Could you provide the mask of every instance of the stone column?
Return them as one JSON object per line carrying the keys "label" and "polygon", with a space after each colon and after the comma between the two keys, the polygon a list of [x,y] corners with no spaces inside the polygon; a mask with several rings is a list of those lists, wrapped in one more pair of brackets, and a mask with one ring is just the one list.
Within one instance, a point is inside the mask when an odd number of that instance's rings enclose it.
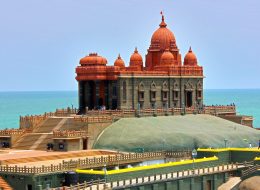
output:
{"label": "stone column", "polygon": [[135,95],[134,97],[135,91],[135,86],[134,82],[135,84],[133,73],[132,76],[132,82],[131,80],[132,86],[132,109],[135,109]]}
{"label": "stone column", "polygon": [[80,112],[84,112],[85,108],[84,95],[84,83],[83,81],[79,81],[78,84],[78,90],[79,104],[79,108]]}
{"label": "stone column", "polygon": [[194,179],[195,178],[190,178],[190,188],[191,190],[195,190]]}
{"label": "stone column", "polygon": [[95,88],[96,86],[95,93],[95,102],[94,106],[96,109],[99,105],[99,96],[100,98],[99,94],[100,88],[99,90],[100,85],[100,81],[95,81]]}
{"label": "stone column", "polygon": [[105,81],[105,98],[104,102],[105,102],[106,109],[110,108],[109,99],[109,81]]}

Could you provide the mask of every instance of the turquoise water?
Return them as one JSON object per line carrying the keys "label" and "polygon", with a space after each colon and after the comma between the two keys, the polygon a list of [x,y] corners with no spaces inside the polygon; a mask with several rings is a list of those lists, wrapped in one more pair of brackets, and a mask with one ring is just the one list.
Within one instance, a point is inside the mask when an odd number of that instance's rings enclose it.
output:
{"label": "turquoise water", "polygon": [[[55,111],[56,108],[64,108],[72,105],[77,108],[78,104],[77,99],[78,99],[76,91],[61,91],[57,92],[0,92],[0,129],[9,128],[19,128],[19,116],[22,115],[41,114],[45,112]],[[253,115],[255,119],[254,124],[255,127],[260,127],[260,89],[255,90],[205,90],[204,96],[204,100],[205,104],[225,104],[236,103],[238,112],[241,114]]]}

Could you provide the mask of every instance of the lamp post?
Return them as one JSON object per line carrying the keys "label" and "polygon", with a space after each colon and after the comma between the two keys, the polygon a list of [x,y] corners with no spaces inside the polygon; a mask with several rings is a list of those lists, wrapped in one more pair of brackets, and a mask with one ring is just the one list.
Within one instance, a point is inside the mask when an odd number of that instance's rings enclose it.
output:
{"label": "lamp post", "polygon": [[186,110],[185,112],[185,106],[183,101],[182,104],[182,111],[181,115],[185,115]]}
{"label": "lamp post", "polygon": [[141,107],[139,102],[137,105],[137,117],[140,117],[140,107]]}
{"label": "lamp post", "polygon": [[106,188],[107,178],[107,171],[106,164],[104,164],[104,174],[105,186]]}
{"label": "lamp post", "polygon": [[165,139],[161,140],[163,141],[162,151],[166,150],[165,149],[165,143],[166,143]]}
{"label": "lamp post", "polygon": [[168,107],[168,102],[166,102],[166,116],[168,116],[168,109],[169,105]]}
{"label": "lamp post", "polygon": [[227,146],[226,147],[228,140],[226,139],[224,139],[225,149]]}
{"label": "lamp post", "polygon": [[197,156],[197,150],[195,149],[192,150],[193,166],[193,172],[194,174],[195,164],[195,159]]}

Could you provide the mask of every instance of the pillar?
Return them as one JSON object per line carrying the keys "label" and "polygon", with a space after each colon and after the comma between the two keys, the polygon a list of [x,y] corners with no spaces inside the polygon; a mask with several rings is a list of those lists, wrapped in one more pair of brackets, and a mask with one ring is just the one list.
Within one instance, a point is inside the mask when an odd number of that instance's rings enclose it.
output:
{"label": "pillar", "polygon": [[158,184],[153,184],[153,190],[159,190]]}
{"label": "pillar", "polygon": [[206,177],[204,176],[203,175],[202,180],[201,186],[202,186],[201,190],[206,190]]}
{"label": "pillar", "polygon": [[178,180],[178,190],[184,190],[183,187],[183,180]]}
{"label": "pillar", "polygon": [[104,99],[105,103],[106,109],[109,109],[110,108],[109,99],[109,81],[104,81],[104,85],[105,95],[105,101]]}
{"label": "pillar", "polygon": [[96,109],[99,105],[100,89],[100,81],[95,81],[95,104],[94,106]]}
{"label": "pillar", "polygon": [[84,94],[84,83],[83,81],[79,81],[78,84],[78,90],[79,104],[79,108],[80,112],[84,112],[85,111],[85,107]]}
{"label": "pillar", "polygon": [[172,183],[170,182],[166,182],[166,190],[172,190],[173,188],[172,187]]}
{"label": "pillar", "polygon": [[217,185],[217,181],[218,179],[217,174],[214,174],[213,177],[213,190],[217,190],[218,189]]}
{"label": "pillar", "polygon": [[194,178],[191,177],[190,180],[190,188],[191,190],[195,190]]}

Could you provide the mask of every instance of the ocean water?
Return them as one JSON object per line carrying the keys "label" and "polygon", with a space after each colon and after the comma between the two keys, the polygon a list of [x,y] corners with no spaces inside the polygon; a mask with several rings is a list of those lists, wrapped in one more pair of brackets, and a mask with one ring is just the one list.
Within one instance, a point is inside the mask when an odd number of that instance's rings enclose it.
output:
{"label": "ocean water", "polygon": [[[41,114],[45,112],[55,111],[56,108],[64,108],[73,106],[76,107],[78,106],[78,98],[77,91],[60,91],[56,92],[0,92],[0,129],[11,128],[19,128],[19,115],[28,115]],[[251,90],[204,90],[204,103],[208,105],[217,105],[234,103],[237,105],[237,109],[238,113],[248,115],[254,116],[254,127],[260,127],[260,89]]]}

